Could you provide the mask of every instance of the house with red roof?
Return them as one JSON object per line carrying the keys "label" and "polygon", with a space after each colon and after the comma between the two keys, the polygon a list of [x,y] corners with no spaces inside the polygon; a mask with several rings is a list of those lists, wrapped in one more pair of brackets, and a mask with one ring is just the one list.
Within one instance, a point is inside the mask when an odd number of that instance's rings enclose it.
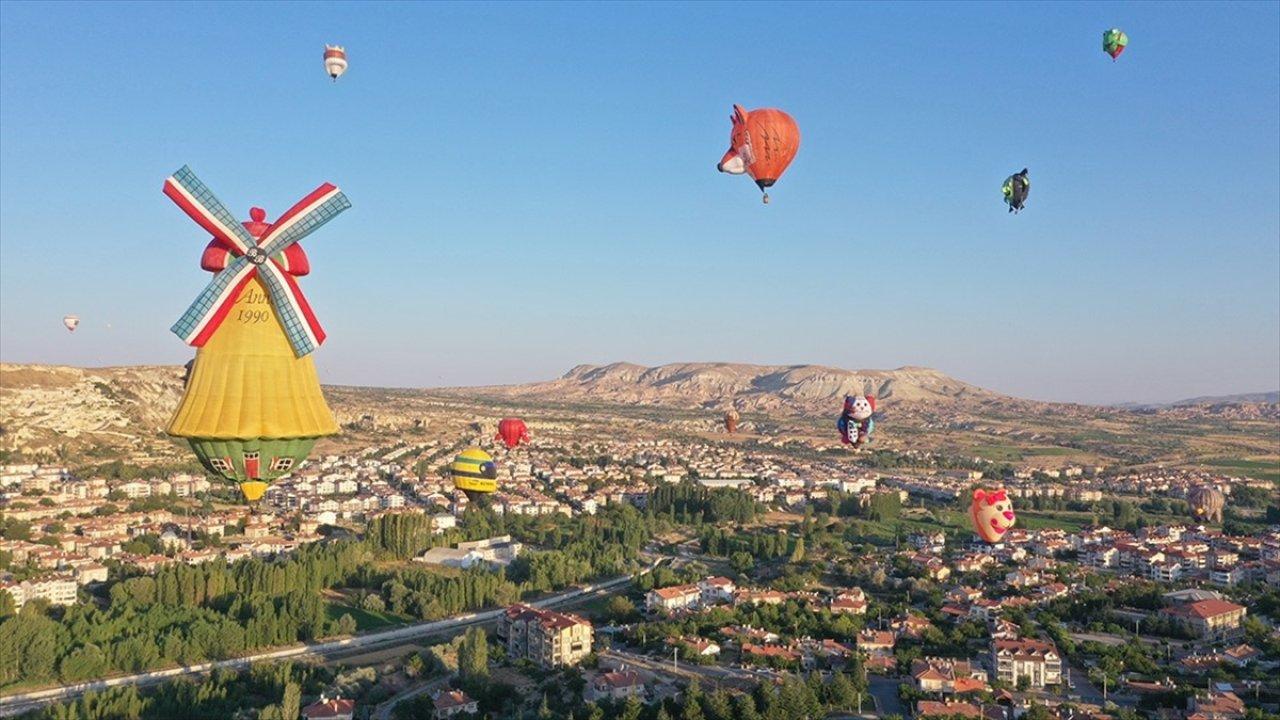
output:
{"label": "house with red roof", "polygon": [[435,719],[440,720],[464,713],[478,713],[478,702],[461,690],[454,691],[441,691],[433,699],[435,711]]}
{"label": "house with red roof", "polygon": [[301,709],[301,716],[307,720],[352,720],[356,705],[355,701],[338,697],[330,699],[322,695],[318,701]]}
{"label": "house with red roof", "polygon": [[1162,612],[1180,622],[1199,636],[1210,638],[1223,638],[1238,632],[1244,618],[1247,614],[1247,608],[1225,600],[1215,599],[1208,599],[1166,608]]}

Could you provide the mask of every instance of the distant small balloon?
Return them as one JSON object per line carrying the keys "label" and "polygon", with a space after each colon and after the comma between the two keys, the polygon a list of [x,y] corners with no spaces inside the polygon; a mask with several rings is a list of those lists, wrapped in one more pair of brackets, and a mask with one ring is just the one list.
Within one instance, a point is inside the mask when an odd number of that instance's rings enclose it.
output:
{"label": "distant small balloon", "polygon": [[1103,33],[1103,50],[1107,54],[1115,61],[1124,51],[1128,43],[1128,35],[1118,28],[1111,28]]}
{"label": "distant small balloon", "polygon": [[63,319],[63,323],[67,330],[74,333],[80,322],[79,317],[75,315],[66,315]]}
{"label": "distant small balloon", "polygon": [[526,443],[531,439],[526,425],[523,420],[516,418],[504,418],[499,424],[496,438],[502,440],[508,449],[516,447],[522,443]]}
{"label": "distant small balloon", "polygon": [[326,71],[334,82],[346,72],[348,64],[344,47],[335,45],[325,45],[324,62]]}

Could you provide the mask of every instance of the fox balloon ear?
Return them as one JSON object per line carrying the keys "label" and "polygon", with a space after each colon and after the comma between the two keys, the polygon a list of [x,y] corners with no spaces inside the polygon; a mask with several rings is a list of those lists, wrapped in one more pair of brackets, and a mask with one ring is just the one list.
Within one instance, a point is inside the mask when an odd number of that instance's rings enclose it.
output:
{"label": "fox balloon ear", "polygon": [[741,105],[735,104],[734,107],[734,116],[733,118],[735,123],[745,124],[747,120],[747,112]]}

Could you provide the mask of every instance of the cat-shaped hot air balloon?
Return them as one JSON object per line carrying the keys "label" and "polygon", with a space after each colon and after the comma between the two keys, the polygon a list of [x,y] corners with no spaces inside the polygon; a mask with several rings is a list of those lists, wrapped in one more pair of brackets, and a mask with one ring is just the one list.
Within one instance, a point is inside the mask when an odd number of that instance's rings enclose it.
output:
{"label": "cat-shaped hot air balloon", "polygon": [[876,399],[873,395],[845,396],[842,413],[837,422],[837,428],[841,435],[842,443],[852,445],[856,448],[860,448],[868,442],[874,429],[874,421],[872,417],[875,411]]}
{"label": "cat-shaped hot air balloon", "polygon": [[1016,519],[1011,502],[1004,488],[993,490],[975,489],[970,514],[975,530],[984,541],[995,544],[1002,541],[1005,534],[1014,526]]}

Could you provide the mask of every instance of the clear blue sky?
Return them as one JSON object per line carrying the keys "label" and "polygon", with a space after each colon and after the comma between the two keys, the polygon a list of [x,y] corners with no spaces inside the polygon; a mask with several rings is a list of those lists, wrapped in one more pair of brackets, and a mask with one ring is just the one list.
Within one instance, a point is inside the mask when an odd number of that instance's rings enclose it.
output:
{"label": "clear blue sky", "polygon": [[[505,383],[552,378],[577,363],[719,360],[871,368],[928,365],[992,389],[1035,398],[1097,402],[1146,401],[1277,388],[1280,379],[1280,4],[587,4],[5,4],[0,11],[0,356],[7,361],[93,365],[184,362],[193,352],[167,330],[208,280],[197,259],[208,238],[160,192],[167,174],[188,163],[238,215],[257,203],[273,217],[325,179],[341,185],[355,207],[304,242],[315,271],[302,285],[331,338],[315,355],[326,382],[418,386]],[[802,126],[802,149],[765,208],[749,179],[716,174],[734,104],[785,107]],[[999,183],[1026,165],[1034,182],[1026,212],[1006,215]],[[346,44],[352,68],[335,86],[322,72],[325,42]],[[1101,32],[1114,24],[1129,32],[1130,48],[1114,65],[1100,50]],[[59,326],[70,311],[84,322],[73,336]]]}

